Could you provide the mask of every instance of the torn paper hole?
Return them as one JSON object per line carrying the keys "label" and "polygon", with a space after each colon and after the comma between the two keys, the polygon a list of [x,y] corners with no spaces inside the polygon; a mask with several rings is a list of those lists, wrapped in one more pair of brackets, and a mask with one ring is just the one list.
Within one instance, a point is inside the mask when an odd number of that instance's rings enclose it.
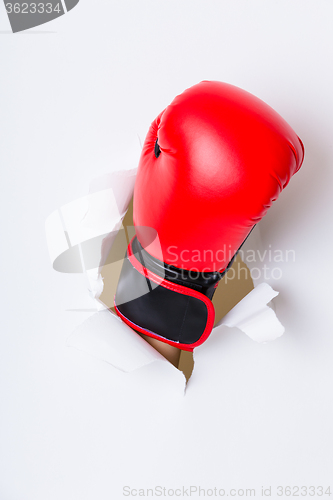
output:
{"label": "torn paper hole", "polygon": [[[82,323],[70,336],[67,345],[83,351],[125,372],[130,372],[156,361],[168,361],[140,336],[125,324],[108,309],[95,314]],[[213,330],[218,334],[218,326],[224,325],[230,327],[237,327],[254,340],[258,342],[267,342],[275,339],[283,334],[284,328],[278,320],[273,310],[266,305],[272,298],[278,295],[268,284],[262,283],[239,302],[223,319]]]}
{"label": "torn paper hole", "polygon": [[256,287],[225,315],[224,317],[215,327],[222,325],[230,327],[237,327],[252,339],[258,342],[266,342],[274,340],[279,337],[284,333],[285,329],[278,319],[274,311],[267,305],[273,298],[277,296],[279,292],[275,291],[266,283],[261,283]]}
{"label": "torn paper hole", "polygon": [[83,322],[69,337],[67,341],[67,345],[83,351],[103,361],[104,361],[125,372],[130,372],[147,365],[155,361],[167,361],[164,357],[142,338],[118,318],[115,314],[108,310],[104,310],[96,313]]}
{"label": "torn paper hole", "polygon": [[[94,315],[75,330],[68,340],[68,345],[88,353],[104,361],[125,372],[132,371],[156,361],[166,361],[164,357],[106,308],[107,304],[97,300],[103,291],[103,280],[101,276],[101,269],[106,262],[133,194],[136,172],[136,168],[106,175],[92,181],[88,195],[65,206],[51,214],[46,223],[47,240],[53,266],[57,271],[84,273],[88,280],[88,286],[94,301],[95,310],[107,309]],[[266,304],[278,294],[269,285],[261,283],[228,312],[218,324],[239,328],[255,341],[264,342],[275,339],[284,333],[284,329],[273,311]],[[120,238],[124,240],[122,256],[126,249],[126,238]]]}
{"label": "torn paper hole", "polygon": [[[110,173],[92,181],[88,195],[67,204],[55,211],[47,218],[45,227],[48,247],[50,256],[54,269],[60,272],[73,273],[84,273],[87,278],[89,292],[93,299],[99,298],[103,290],[103,281],[100,273],[109,253],[133,194],[136,172],[137,168]],[[98,303],[98,308],[102,307]]]}
{"label": "torn paper hole", "polygon": [[95,313],[74,330],[67,340],[67,346],[83,352],[111,365],[116,368],[126,373],[129,373],[157,362],[163,364],[155,369],[162,374],[162,378],[166,380],[168,387],[172,388],[172,394],[179,393],[180,396],[184,396],[186,387],[186,381],[185,376],[148,343],[124,323],[114,314],[109,309]]}
{"label": "torn paper hole", "polygon": [[[275,338],[281,334],[279,329],[281,325],[276,318],[273,311],[265,305],[278,294],[265,284],[263,289],[253,290],[241,301],[226,315],[219,324],[222,324],[230,318],[230,324],[246,323],[246,318],[251,317],[252,313],[256,311],[256,315],[252,318],[252,331],[246,325],[246,332],[256,340],[259,338],[264,342]],[[116,289],[117,281],[113,267],[109,265],[105,265],[102,272],[106,285],[101,300],[111,308],[113,304],[113,299]],[[181,363],[182,369],[186,368],[186,376],[189,380],[193,365],[193,358],[192,354],[183,352],[181,356]],[[126,214],[125,222],[127,227],[133,230],[132,207]],[[122,248],[116,251],[122,255],[125,254],[127,244],[124,238],[118,239]],[[227,284],[223,284],[224,290],[228,292],[231,282]],[[134,339],[137,335],[134,331],[129,330]],[[244,283],[237,282],[244,292]],[[217,307],[221,306],[223,296],[217,303]],[[233,317],[239,320],[232,322]],[[278,323],[277,329],[275,323],[275,319]],[[263,322],[266,326],[266,331],[263,326]],[[192,356],[191,361],[187,355]],[[121,268],[121,262],[117,263]],[[271,322],[273,325],[273,331],[271,327]],[[237,313],[233,316],[233,311]],[[122,366],[119,362],[117,366]],[[108,341],[112,342],[111,337]],[[237,295],[242,297],[241,293]],[[257,338],[256,331],[258,332]]]}

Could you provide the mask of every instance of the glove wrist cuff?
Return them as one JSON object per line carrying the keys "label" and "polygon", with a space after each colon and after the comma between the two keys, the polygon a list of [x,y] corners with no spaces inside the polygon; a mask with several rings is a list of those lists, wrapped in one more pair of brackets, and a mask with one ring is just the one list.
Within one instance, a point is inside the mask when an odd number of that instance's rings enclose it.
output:
{"label": "glove wrist cuff", "polygon": [[[123,321],[135,330],[184,350],[193,351],[193,348],[203,343],[212,331],[215,315],[214,307],[210,299],[202,292],[197,291],[194,287],[201,286],[203,283],[187,281],[186,286],[180,283],[179,274],[175,276],[173,281],[163,276],[162,270],[158,266],[159,262],[138,246],[135,237],[128,246],[121,273],[114,302],[116,311]],[[210,275],[214,274],[217,276],[207,276],[209,289],[216,287],[220,278],[219,273],[206,273]],[[167,276],[170,269],[165,268]]]}

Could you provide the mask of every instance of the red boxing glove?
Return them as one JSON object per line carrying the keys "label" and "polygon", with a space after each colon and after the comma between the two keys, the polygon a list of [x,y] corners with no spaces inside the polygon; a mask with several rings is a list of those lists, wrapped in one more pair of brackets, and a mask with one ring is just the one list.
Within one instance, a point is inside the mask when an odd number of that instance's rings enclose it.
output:
{"label": "red boxing glove", "polygon": [[285,120],[264,102],[245,91],[225,83],[204,81],[188,89],[177,97],[152,123],[142,150],[134,192],[134,223],[137,233],[127,250],[115,298],[115,305],[118,315],[135,330],[188,351],[201,344],[211,332],[214,320],[214,309],[211,299],[219,281],[230,265],[238,250],[256,223],[260,221],[292,176],[301,166],[305,154],[302,142]]}

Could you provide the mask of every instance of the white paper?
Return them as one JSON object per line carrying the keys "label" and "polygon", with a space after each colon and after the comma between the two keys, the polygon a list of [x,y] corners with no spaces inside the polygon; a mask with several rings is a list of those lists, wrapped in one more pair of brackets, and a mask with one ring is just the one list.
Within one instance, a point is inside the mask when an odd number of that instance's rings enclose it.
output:
{"label": "white paper", "polygon": [[67,341],[68,346],[81,350],[99,359],[108,363],[125,372],[130,372],[156,361],[162,361],[166,362],[166,359],[147,342],[130,328],[109,310],[104,310],[96,313],[90,317],[78,327],[74,331],[69,337]]}
{"label": "white paper", "polygon": [[[84,273],[87,278],[89,292],[93,299],[97,299],[103,291],[103,282],[100,273],[116,236],[133,194],[137,168],[107,174],[93,180],[90,184],[89,194],[65,205],[55,211],[47,218],[45,226],[49,253],[53,267],[60,272]],[[98,308],[102,307],[98,302]]]}
{"label": "white paper", "polygon": [[279,337],[284,333],[285,329],[278,319],[274,311],[267,305],[273,298],[277,296],[279,292],[275,291],[266,283],[261,283],[248,294],[226,314],[223,318],[215,327],[222,325],[230,327],[237,327],[252,339],[258,342],[266,342],[274,340]]}

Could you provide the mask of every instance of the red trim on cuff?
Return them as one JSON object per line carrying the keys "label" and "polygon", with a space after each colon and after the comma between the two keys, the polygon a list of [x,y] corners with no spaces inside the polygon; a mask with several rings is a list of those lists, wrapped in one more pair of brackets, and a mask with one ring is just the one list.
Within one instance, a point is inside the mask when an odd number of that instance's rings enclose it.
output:
{"label": "red trim on cuff", "polygon": [[135,257],[132,250],[132,243],[135,237],[134,237],[128,245],[127,252],[128,258],[135,269],[141,274],[157,284],[172,291],[179,293],[183,295],[191,296],[205,303],[207,310],[207,322],[204,330],[200,338],[197,342],[190,344],[182,344],[178,342],[172,341],[137,325],[124,316],[118,309],[114,300],[115,310],[124,322],[133,328],[147,335],[179,348],[183,350],[192,351],[194,347],[201,345],[209,336],[213,328],[215,316],[215,310],[212,301],[207,297],[199,292],[163,279],[144,267],[142,265]]}

